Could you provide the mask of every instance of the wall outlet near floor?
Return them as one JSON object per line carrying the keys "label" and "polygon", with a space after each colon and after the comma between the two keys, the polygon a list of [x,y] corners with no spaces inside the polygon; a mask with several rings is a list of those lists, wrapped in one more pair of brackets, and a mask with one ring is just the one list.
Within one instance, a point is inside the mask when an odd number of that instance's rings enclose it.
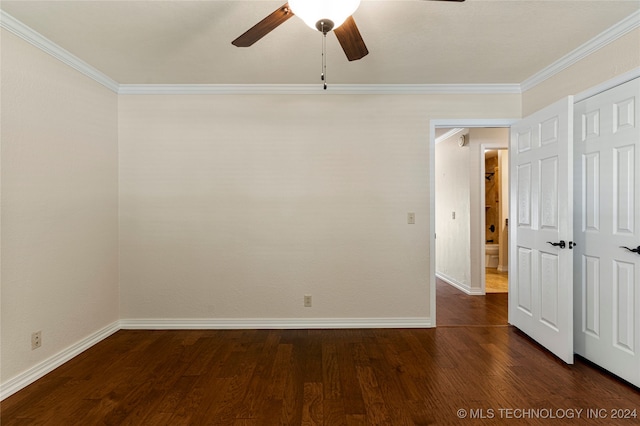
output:
{"label": "wall outlet near floor", "polygon": [[312,296],[310,295],[305,295],[304,298],[304,307],[311,307],[312,305]]}
{"label": "wall outlet near floor", "polygon": [[39,348],[42,344],[42,338],[41,331],[37,331],[32,333],[31,338],[31,346],[32,350]]}

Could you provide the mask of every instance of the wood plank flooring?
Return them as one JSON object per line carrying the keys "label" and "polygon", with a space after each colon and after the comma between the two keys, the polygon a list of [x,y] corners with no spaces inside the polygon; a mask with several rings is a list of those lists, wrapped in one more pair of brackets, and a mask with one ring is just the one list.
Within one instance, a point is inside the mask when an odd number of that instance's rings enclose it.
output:
{"label": "wood plank flooring", "polygon": [[498,272],[496,268],[486,268],[485,279],[485,293],[508,293],[508,272]]}
{"label": "wood plank flooring", "polygon": [[436,324],[438,327],[445,326],[506,326],[508,318],[508,293],[489,293],[484,296],[470,296],[437,278],[437,291]]}
{"label": "wood plank flooring", "polygon": [[[438,284],[438,329],[268,330],[120,331],[1,403],[1,425],[324,425],[445,425],[506,424],[635,424],[637,419],[611,421],[612,409],[640,410],[640,392],[582,361],[568,367],[513,328],[506,325],[506,312],[499,314],[500,301],[487,299],[485,308],[473,304],[482,297],[451,294],[446,284]],[[548,419],[550,412],[555,416],[577,409],[586,410],[573,419]],[[608,418],[587,418],[586,409],[603,409]],[[508,417],[520,415],[534,416],[523,421]],[[457,416],[460,409],[467,410],[464,421]]]}

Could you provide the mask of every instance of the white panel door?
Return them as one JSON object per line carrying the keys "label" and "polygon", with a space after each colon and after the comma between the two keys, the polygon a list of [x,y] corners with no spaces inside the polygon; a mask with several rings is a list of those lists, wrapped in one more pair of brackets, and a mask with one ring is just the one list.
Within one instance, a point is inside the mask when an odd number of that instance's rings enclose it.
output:
{"label": "white panel door", "polygon": [[639,387],[640,385],[640,253],[635,253],[621,247],[640,250],[640,78],[575,104],[575,193],[577,210],[575,215],[576,259],[574,272],[576,277],[575,298],[575,352]]}
{"label": "white panel door", "polygon": [[509,322],[524,332],[567,363],[573,363],[573,252],[572,248],[573,220],[573,160],[572,142],[573,136],[573,97],[568,97],[522,120],[511,128],[510,159],[512,175],[510,215],[510,232],[515,243],[511,244],[509,258],[511,264],[509,302]]}

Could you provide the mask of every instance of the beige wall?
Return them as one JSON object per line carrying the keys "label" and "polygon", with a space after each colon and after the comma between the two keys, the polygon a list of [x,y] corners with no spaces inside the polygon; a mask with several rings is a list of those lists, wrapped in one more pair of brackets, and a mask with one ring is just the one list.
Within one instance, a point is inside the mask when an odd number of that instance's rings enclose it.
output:
{"label": "beige wall", "polygon": [[[460,287],[469,289],[471,284],[470,233],[471,214],[470,181],[469,173],[470,153],[469,145],[459,148],[458,141],[459,135],[455,135],[438,143],[435,147],[435,193],[436,229],[436,273],[442,278]],[[466,135],[468,139],[468,130],[465,130]]]}
{"label": "beige wall", "polygon": [[[520,100],[518,95],[432,96],[407,95],[313,96],[121,96],[119,104],[120,154],[120,250],[121,318],[429,318],[429,269],[429,118],[491,118],[518,117]],[[313,295],[313,308],[302,308],[304,294]],[[416,212],[416,225],[407,225],[407,212]]]}
{"label": "beige wall", "polygon": [[609,44],[531,89],[523,93],[523,116],[526,116],[566,96],[579,94],[581,92],[633,69],[640,67],[640,28],[638,28]]}
{"label": "beige wall", "polygon": [[[48,55],[3,30],[2,35],[1,111],[2,174],[1,201],[2,230],[1,317],[2,351],[1,375],[3,383],[22,372],[49,358],[80,340],[118,320],[117,209],[117,95]],[[43,346],[31,351],[31,332],[42,330]]]}

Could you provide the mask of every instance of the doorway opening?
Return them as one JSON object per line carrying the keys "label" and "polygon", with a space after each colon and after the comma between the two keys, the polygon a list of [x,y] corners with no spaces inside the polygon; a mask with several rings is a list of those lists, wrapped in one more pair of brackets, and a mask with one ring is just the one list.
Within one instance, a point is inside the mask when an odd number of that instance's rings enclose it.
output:
{"label": "doorway opening", "polygon": [[[491,225],[486,223],[485,162],[485,151],[494,150],[508,161],[508,151],[510,127],[514,120],[456,120],[444,120],[431,120],[430,169],[430,198],[431,226],[435,232],[430,236],[431,302],[432,322],[436,325],[436,298],[443,296],[442,285],[453,287],[469,296],[495,295],[493,285],[486,292],[486,246],[487,230]],[[507,214],[498,215],[494,227],[506,226],[510,204],[508,197],[509,168],[507,163],[502,165],[505,197],[502,201]],[[498,265],[490,270],[497,272],[508,274],[508,264],[501,265],[498,253]],[[441,156],[444,146],[451,156],[448,163],[443,165]],[[457,181],[456,188],[443,188],[441,184],[449,180]],[[442,297],[443,301],[468,299],[453,297]],[[507,242],[503,250],[508,253],[508,231],[504,236]],[[436,143],[440,143],[447,139],[447,144],[439,146],[436,154]],[[507,293],[499,293],[500,297],[507,299]],[[447,309],[442,304],[438,304],[442,310]],[[447,317],[443,311],[443,320]],[[446,195],[444,200],[439,195]],[[503,135],[496,138],[495,134]]]}
{"label": "doorway opening", "polygon": [[484,179],[484,200],[480,209],[480,214],[484,213],[485,245],[484,259],[485,263],[485,274],[484,283],[485,293],[508,293],[508,231],[509,209],[508,154],[508,149],[492,149],[484,149],[484,171],[482,175]]}

